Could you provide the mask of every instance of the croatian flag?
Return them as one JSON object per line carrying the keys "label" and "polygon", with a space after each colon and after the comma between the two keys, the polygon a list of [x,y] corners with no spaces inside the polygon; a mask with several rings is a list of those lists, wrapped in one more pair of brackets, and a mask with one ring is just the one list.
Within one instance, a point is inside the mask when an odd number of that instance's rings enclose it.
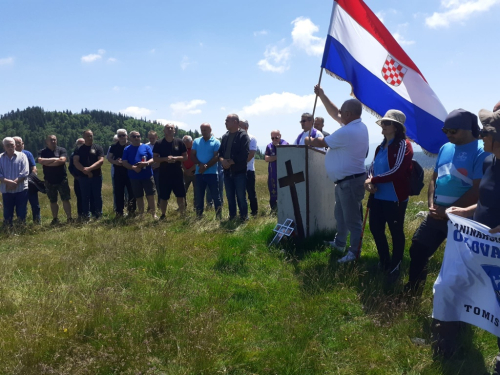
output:
{"label": "croatian flag", "polygon": [[387,110],[394,109],[402,111],[406,116],[407,136],[427,151],[436,154],[444,143],[449,142],[441,130],[448,113],[417,67],[378,18],[362,0],[335,0],[332,13],[330,28],[326,42],[322,65],[328,73],[351,84],[353,95],[374,113],[382,117]]}

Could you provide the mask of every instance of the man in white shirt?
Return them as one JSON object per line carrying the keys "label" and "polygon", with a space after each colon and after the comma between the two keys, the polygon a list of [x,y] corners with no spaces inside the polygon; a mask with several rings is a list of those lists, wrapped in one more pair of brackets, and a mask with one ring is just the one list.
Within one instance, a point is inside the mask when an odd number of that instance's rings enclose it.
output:
{"label": "man in white shirt", "polygon": [[335,218],[337,222],[337,233],[334,240],[328,243],[335,249],[344,252],[347,242],[347,237],[350,231],[350,247],[348,253],[338,261],[344,263],[357,259],[361,251],[361,240],[363,216],[362,211],[362,201],[365,194],[363,184],[366,176],[365,161],[368,152],[369,140],[367,126],[361,121],[362,105],[358,100],[352,99],[345,101],[340,110],[328,99],[321,87],[317,85],[314,90],[321,100],[331,117],[340,124],[341,128],[325,138],[318,138],[314,139],[307,137],[304,144],[316,147],[329,147],[325,159],[325,167],[329,178],[336,183],[335,194]]}
{"label": "man in white shirt", "polygon": [[305,138],[309,136],[310,131],[310,138],[323,138],[324,136],[320,131],[313,127],[314,122],[313,121],[313,116],[309,113],[303,113],[301,117],[301,121],[300,121],[303,131],[292,144],[297,145],[304,145]]}
{"label": "man in white shirt", "polygon": [[246,187],[248,198],[250,202],[251,216],[257,216],[258,212],[258,205],[255,187],[255,167],[254,163],[255,159],[255,155],[257,148],[257,142],[256,138],[248,133],[248,129],[249,125],[247,120],[240,120],[239,125],[240,129],[244,130],[247,134],[250,139],[249,150],[249,154],[247,160],[247,182]]}

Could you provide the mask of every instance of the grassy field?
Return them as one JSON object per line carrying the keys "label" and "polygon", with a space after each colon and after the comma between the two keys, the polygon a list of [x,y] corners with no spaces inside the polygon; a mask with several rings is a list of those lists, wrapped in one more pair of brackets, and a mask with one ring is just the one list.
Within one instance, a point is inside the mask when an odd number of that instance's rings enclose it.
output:
{"label": "grassy field", "polygon": [[[442,250],[430,261],[431,272],[422,297],[414,300],[400,298],[409,262],[408,249],[411,237],[421,220],[415,215],[426,208],[424,195],[412,198],[408,207],[406,224],[407,244],[402,279],[394,286],[385,285],[383,276],[375,272],[378,259],[371,234],[367,228],[361,259],[357,264],[339,265],[322,242],[333,235],[312,237],[300,245],[284,244],[288,252],[267,249],[277,220],[268,213],[267,167],[263,161],[257,161],[257,189],[259,200],[259,216],[242,225],[216,221],[213,211],[206,212],[204,220],[196,221],[192,210],[182,219],[177,212],[175,203],[170,205],[166,222],[154,222],[150,216],[114,221],[109,164],[104,168],[104,220],[84,225],[50,227],[51,214],[46,196],[40,196],[43,223],[41,227],[28,224],[25,229],[0,235],[0,374],[334,374],[483,374],[491,368],[497,350],[495,337],[473,327],[463,335],[464,350],[449,361],[433,360],[430,345],[430,328],[432,305],[432,285],[439,270]],[[190,190],[187,203],[193,202]]]}

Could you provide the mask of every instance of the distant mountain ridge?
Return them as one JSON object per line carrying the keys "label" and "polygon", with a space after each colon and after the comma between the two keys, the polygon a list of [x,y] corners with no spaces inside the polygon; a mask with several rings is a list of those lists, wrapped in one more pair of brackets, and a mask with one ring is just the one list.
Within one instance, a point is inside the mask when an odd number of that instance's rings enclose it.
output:
{"label": "distant mountain ridge", "polygon": [[[94,142],[102,146],[106,151],[118,129],[123,128],[129,132],[133,130],[139,131],[143,140],[147,142],[147,133],[151,130],[158,132],[159,137],[163,138],[163,125],[157,122],[144,119],[139,120],[121,113],[115,113],[107,111],[82,109],[80,113],[73,113],[69,110],[63,111],[46,111],[42,108],[34,106],[22,110],[12,111],[0,116],[0,138],[20,136],[25,144],[25,149],[35,154],[41,149],[45,147],[45,139],[47,135],[56,134],[58,141],[58,145],[65,148],[70,152],[73,150],[76,139],[81,137],[84,130],[91,129],[94,135]],[[195,138],[201,134],[197,131],[187,131],[179,129],[176,136],[181,138],[187,134]]]}

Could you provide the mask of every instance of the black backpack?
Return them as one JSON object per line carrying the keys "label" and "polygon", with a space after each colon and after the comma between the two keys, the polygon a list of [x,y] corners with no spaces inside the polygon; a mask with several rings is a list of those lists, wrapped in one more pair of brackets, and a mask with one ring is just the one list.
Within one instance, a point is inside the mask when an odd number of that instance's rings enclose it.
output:
{"label": "black backpack", "polygon": [[416,161],[412,159],[412,169],[410,177],[410,191],[409,195],[412,196],[418,196],[423,188],[424,186],[424,171],[420,164]]}

